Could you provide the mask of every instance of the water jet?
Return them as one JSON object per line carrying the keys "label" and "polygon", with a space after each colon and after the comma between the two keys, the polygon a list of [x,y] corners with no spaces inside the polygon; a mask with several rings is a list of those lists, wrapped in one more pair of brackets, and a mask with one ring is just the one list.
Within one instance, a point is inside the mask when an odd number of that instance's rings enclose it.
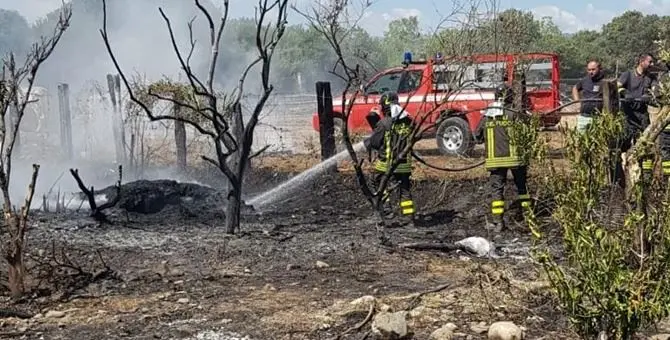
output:
{"label": "water jet", "polygon": [[[274,188],[258,195],[245,202],[247,204],[254,207],[254,209],[258,210],[272,203],[280,200],[284,198],[306,183],[325,172],[338,162],[343,160],[350,155],[346,149],[321,162]],[[364,143],[362,141],[353,145],[352,146],[355,152],[363,151],[364,147]]]}

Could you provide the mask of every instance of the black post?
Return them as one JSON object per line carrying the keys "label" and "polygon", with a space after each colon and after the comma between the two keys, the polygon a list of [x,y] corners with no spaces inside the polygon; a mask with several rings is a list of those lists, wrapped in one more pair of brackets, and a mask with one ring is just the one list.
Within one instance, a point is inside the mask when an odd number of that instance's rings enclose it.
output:
{"label": "black post", "polygon": [[319,127],[320,135],[321,155],[322,161],[334,156],[336,151],[334,133],[334,122],[331,90],[329,82],[316,82],[317,100],[317,107],[319,118]]}

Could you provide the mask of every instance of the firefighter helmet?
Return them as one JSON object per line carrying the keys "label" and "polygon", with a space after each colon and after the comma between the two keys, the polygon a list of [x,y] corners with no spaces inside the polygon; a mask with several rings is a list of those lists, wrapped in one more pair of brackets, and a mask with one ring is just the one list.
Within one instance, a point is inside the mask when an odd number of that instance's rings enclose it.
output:
{"label": "firefighter helmet", "polygon": [[383,106],[389,106],[394,103],[398,105],[399,99],[397,93],[389,91],[390,92],[385,92],[380,98],[380,102],[379,104]]}
{"label": "firefighter helmet", "polygon": [[381,107],[381,110],[384,116],[387,117],[391,116],[391,105],[394,104],[398,104],[399,100],[397,93],[388,91],[390,92],[386,92],[380,97],[380,101],[379,103]]}
{"label": "firefighter helmet", "polygon": [[512,88],[508,84],[504,83],[502,83],[496,87],[494,97],[495,95],[495,100],[497,101],[501,100],[506,103],[512,103],[513,101],[514,96]]}

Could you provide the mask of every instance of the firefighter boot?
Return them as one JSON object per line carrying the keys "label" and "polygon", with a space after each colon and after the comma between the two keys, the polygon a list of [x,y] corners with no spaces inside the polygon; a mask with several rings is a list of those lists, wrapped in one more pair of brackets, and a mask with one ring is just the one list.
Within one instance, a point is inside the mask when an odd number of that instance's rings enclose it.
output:
{"label": "firefighter boot", "polygon": [[500,217],[493,217],[492,220],[487,222],[486,227],[487,230],[495,233],[499,233],[507,229],[506,225],[502,216],[498,216]]}
{"label": "firefighter boot", "polygon": [[644,181],[648,183],[651,182],[653,175],[653,160],[649,159],[645,159],[642,163],[642,177]]}
{"label": "firefighter boot", "polygon": [[502,200],[495,200],[491,202],[491,214],[492,218],[490,222],[487,222],[486,229],[497,233],[502,231],[506,229],[503,216],[504,212],[505,202]]}
{"label": "firefighter boot", "polygon": [[663,177],[662,175],[663,181],[663,187],[666,188],[667,188],[668,182],[670,179],[670,160],[662,160],[661,165],[662,163],[662,171]]}
{"label": "firefighter boot", "polygon": [[415,213],[414,204],[411,198],[402,198],[400,202],[400,207],[402,215],[402,224],[410,226],[414,226],[414,219]]}

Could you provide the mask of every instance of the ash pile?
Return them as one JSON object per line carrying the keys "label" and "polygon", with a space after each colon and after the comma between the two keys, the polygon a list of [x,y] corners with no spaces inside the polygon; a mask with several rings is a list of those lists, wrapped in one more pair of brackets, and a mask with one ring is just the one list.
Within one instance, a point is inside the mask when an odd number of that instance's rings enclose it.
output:
{"label": "ash pile", "polygon": [[[121,185],[120,196],[115,206],[105,211],[113,214],[115,210],[124,214],[131,213],[145,215],[156,215],[161,218],[173,218],[223,219],[226,200],[224,192],[194,183],[186,183],[162,179],[160,180],[139,180],[126,183]],[[104,201],[115,201],[117,193],[117,187],[113,185],[100,190],[96,190],[95,196],[105,195]],[[85,195],[80,192],[80,197],[86,201]]]}

